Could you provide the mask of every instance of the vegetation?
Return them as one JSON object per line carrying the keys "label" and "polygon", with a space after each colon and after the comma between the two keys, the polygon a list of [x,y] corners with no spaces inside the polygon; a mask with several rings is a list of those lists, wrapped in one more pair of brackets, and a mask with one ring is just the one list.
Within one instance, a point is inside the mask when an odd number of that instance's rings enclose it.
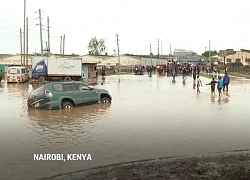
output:
{"label": "vegetation", "polygon": [[200,76],[211,79],[212,77],[212,72],[211,75],[206,74],[204,73],[200,73],[199,76]]}
{"label": "vegetation", "polygon": [[107,48],[105,44],[106,43],[104,39],[99,39],[95,37],[93,37],[89,42],[88,46],[88,50],[90,55],[101,55],[106,49]]}
{"label": "vegetation", "polygon": [[[210,51],[212,57],[213,56],[218,55],[218,52],[216,51]],[[202,56],[209,57],[209,51],[205,51],[202,55]]]}

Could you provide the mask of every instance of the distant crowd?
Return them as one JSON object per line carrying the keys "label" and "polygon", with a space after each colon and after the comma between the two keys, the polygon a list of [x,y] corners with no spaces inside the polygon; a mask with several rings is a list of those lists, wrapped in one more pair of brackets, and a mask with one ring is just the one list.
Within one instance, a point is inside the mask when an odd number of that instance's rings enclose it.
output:
{"label": "distant crowd", "polygon": [[194,85],[197,89],[197,93],[201,93],[200,88],[201,86],[202,88],[202,82],[200,79],[199,74],[200,76],[200,71],[202,70],[204,74],[211,75],[212,75],[212,79],[210,83],[206,84],[211,86],[211,94],[215,96],[216,83],[217,85],[217,89],[220,97],[222,95],[221,91],[228,91],[228,87],[230,82],[230,79],[227,72],[227,68],[225,68],[225,73],[223,77],[223,79],[220,75],[220,70],[218,67],[214,67],[203,65],[199,65],[188,63],[167,63],[169,64],[154,66],[136,66],[134,70],[135,74],[144,74],[145,70],[147,72],[150,77],[153,73],[157,73],[160,76],[172,76],[173,79],[172,82],[175,83],[175,77],[181,75],[183,76],[183,83],[185,83],[186,77],[187,76],[191,76],[192,74]]}

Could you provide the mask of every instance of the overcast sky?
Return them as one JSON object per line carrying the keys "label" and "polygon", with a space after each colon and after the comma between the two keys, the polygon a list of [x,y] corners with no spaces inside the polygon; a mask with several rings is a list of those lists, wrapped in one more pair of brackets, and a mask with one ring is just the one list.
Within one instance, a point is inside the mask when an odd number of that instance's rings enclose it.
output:
{"label": "overcast sky", "polygon": [[[79,54],[86,54],[89,40],[93,37],[106,39],[107,51],[110,55],[116,48],[116,38],[115,34],[119,33],[120,43],[120,49],[121,53],[150,54],[150,43],[152,43],[152,48],[153,54],[157,54],[157,37],[162,41],[162,54],[168,54],[170,50],[169,45],[172,44],[172,49],[177,48],[192,50],[202,53],[208,45],[209,39],[211,39],[211,50],[217,50],[231,48],[238,50],[241,48],[250,49],[250,38],[249,34],[250,26],[250,14],[249,7],[250,3],[246,0],[231,1],[221,0],[136,0],[66,0],[27,0],[27,16],[29,19],[29,53],[40,52],[40,42],[38,22],[38,13],[34,12],[39,9],[43,10],[42,17],[43,28],[47,27],[47,17],[50,16],[51,36],[51,53],[60,53],[60,36],[66,34],[65,47],[65,53],[68,54],[74,53]],[[20,47],[19,28],[23,28],[23,0],[9,0],[4,2],[4,5],[0,6],[0,53],[20,53]],[[43,36],[44,48],[47,40],[47,31],[43,30]]]}

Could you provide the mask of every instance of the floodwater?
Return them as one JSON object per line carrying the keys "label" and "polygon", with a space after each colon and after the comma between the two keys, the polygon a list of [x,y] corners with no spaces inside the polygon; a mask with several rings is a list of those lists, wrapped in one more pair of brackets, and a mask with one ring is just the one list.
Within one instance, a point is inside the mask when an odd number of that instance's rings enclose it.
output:
{"label": "floodwater", "polygon": [[[106,78],[106,82],[96,86],[109,90],[113,97],[113,101],[110,106],[96,105],[76,108],[69,111],[55,110],[57,111],[28,110],[26,106],[27,97],[32,88],[30,84],[7,84],[2,81],[0,91],[1,96],[0,105],[1,111],[0,120],[0,168],[0,180],[19,179],[17,180],[36,179],[113,163],[144,159],[180,155],[201,155],[206,153],[249,148],[250,126],[250,113],[249,109],[250,89],[250,81],[242,78],[232,78],[228,95],[210,97],[210,87],[205,85],[211,80],[201,77],[203,86],[199,95],[194,91],[192,78],[187,76],[186,83],[182,82],[182,77],[176,77],[176,83],[172,83],[171,77],[159,77],[155,75],[151,78],[146,75],[142,76],[130,75],[122,75],[120,76],[110,76]],[[33,161],[33,155],[39,153],[76,153],[91,154],[93,161]]]}

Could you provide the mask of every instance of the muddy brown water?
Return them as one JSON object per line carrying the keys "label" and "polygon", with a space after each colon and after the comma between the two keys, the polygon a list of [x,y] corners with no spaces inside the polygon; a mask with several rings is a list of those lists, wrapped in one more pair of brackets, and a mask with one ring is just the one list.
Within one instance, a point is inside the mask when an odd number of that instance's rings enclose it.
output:
{"label": "muddy brown water", "polygon": [[[204,84],[211,80],[202,77],[203,86],[201,90],[201,94],[197,95],[194,89],[191,77],[187,77],[185,84],[180,76],[176,78],[176,83],[172,84],[172,79],[168,77],[157,77],[156,75],[151,78],[146,75],[142,76],[130,75],[122,75],[120,76],[109,76],[103,85],[99,84],[95,87],[108,89],[113,97],[112,105],[95,105],[76,108],[69,111],[48,111],[27,109],[26,103],[28,95],[32,88],[28,83],[22,84],[11,84],[1,83],[0,92],[1,96],[0,105],[1,110],[0,119],[1,124],[0,129],[0,180],[7,180],[37,179],[113,163],[169,156],[188,155],[201,155],[206,153],[249,148],[250,126],[249,105],[250,93],[250,81],[243,78],[232,78],[228,95],[211,97],[209,87]],[[93,161],[33,161],[33,155],[39,153],[90,153]]]}

